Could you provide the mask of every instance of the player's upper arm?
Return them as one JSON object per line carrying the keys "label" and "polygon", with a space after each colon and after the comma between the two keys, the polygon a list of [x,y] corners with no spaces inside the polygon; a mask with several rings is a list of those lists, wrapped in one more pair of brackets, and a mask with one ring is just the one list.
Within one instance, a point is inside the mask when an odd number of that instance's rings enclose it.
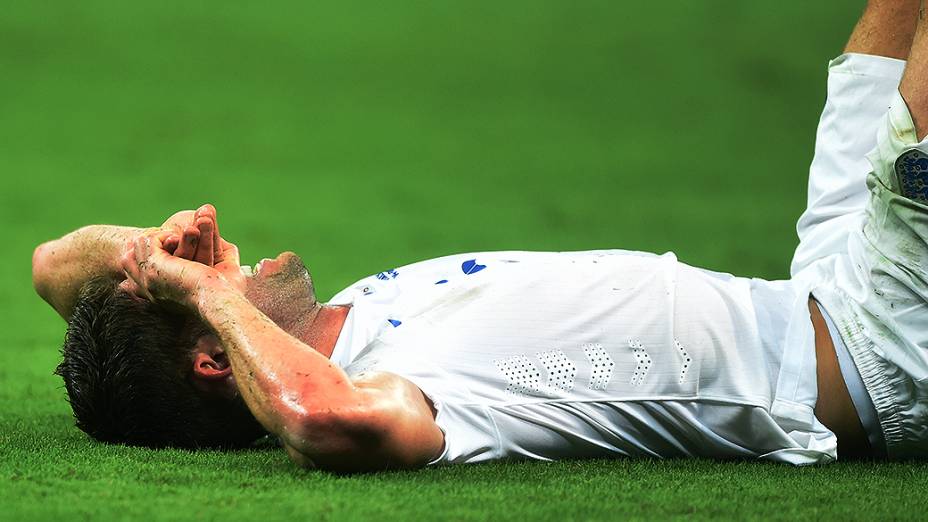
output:
{"label": "player's upper arm", "polygon": [[431,404],[419,388],[406,379],[390,373],[370,373],[353,380],[357,395],[348,405],[307,415],[296,430],[282,435],[288,453],[297,465],[343,472],[371,471],[384,469],[421,467],[441,452],[444,442],[443,434],[435,422]]}

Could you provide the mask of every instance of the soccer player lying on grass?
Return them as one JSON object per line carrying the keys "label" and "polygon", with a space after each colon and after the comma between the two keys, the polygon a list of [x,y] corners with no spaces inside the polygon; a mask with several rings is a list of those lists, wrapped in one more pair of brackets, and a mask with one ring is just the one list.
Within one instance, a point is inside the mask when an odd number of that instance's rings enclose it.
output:
{"label": "soccer player lying on grass", "polygon": [[615,251],[561,253],[497,252],[457,255],[409,265],[361,279],[325,304],[316,302],[311,279],[299,258],[289,252],[252,268],[240,267],[237,249],[221,237],[212,206],[176,214],[157,230],[90,226],[39,247],[34,256],[35,289],[70,323],[60,368],[79,427],[98,440],[152,446],[243,446],[270,431],[298,464],[336,470],[364,470],[515,458],[550,459],[605,456],[760,458],[805,465],[856,456],[903,458],[928,454],[928,246],[928,143],[920,141],[928,131],[928,21],[919,24],[916,1],[872,2],[856,28],[846,52],[830,64],[827,99],[811,169],[809,207],[799,221],[800,245],[793,259],[791,281],[764,281],[705,271],[678,262],[674,256]]}

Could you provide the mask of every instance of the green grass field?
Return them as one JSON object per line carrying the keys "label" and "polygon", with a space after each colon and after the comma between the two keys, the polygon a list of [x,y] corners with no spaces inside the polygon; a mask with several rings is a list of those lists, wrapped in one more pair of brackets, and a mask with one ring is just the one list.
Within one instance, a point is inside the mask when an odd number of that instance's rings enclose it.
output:
{"label": "green grass field", "polygon": [[249,7],[238,3],[159,2],[156,9],[123,2],[89,1],[74,3],[15,2],[0,14],[0,205],[4,233],[0,279],[0,520],[100,520],[305,520],[449,519],[454,520],[610,520],[676,517],[718,518],[885,519],[923,518],[927,506],[928,466],[917,463],[835,465],[800,469],[754,462],[638,461],[491,464],[347,477],[297,470],[278,449],[232,453],[159,451],[97,445],[73,428],[60,380],[52,375],[65,325],[31,290],[30,257],[34,245],[88,223],[158,224],[173,211],[211,201],[218,207],[224,234],[240,245],[246,264],[288,248],[303,255],[324,298],[369,273],[414,261],[462,251],[506,249],[563,250],[618,248],[676,252],[683,261],[708,268],[770,278],[785,277],[796,240],[793,224],[804,206],[806,174],[824,90],[826,60],[838,54],[864,2],[752,2],[748,1],[580,2],[339,3],[339,7],[278,4]]}

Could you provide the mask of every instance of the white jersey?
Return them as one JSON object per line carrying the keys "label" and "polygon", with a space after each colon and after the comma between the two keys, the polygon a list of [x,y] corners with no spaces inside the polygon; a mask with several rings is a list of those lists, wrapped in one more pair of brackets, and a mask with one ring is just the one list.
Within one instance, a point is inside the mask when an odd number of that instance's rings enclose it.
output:
{"label": "white jersey", "polygon": [[[810,169],[808,207],[797,225],[801,241],[790,267],[794,280],[809,281],[814,296],[823,304],[848,350],[877,417],[876,422],[861,418],[875,453],[898,459],[928,457],[928,262],[928,139],[919,140],[909,111],[897,88],[906,65],[903,61],[870,55],[844,54],[829,65],[828,98],[817,133],[815,158]],[[859,412],[864,410],[852,395]]]}
{"label": "white jersey", "polygon": [[678,262],[673,254],[658,255],[613,250],[569,253],[501,252],[455,255],[414,264],[367,277],[336,295],[329,304],[353,305],[331,358],[353,376],[368,370],[395,373],[415,383],[436,406],[436,422],[446,436],[443,452],[434,462],[474,462],[504,458],[552,459],[609,456],[672,456],[759,457],[802,464],[830,461],[836,457],[836,438],[811,414],[816,400],[814,338],[807,307],[808,291],[787,281],[771,282],[700,270]]}

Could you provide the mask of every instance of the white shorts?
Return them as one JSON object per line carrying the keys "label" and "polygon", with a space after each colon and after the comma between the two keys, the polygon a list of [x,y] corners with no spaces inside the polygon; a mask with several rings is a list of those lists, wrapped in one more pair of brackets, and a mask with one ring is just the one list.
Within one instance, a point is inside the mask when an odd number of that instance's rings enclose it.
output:
{"label": "white shorts", "polygon": [[928,456],[928,256],[928,141],[918,142],[910,114],[897,88],[906,62],[888,58],[847,53],[832,61],[829,68],[828,97],[817,134],[815,155],[810,172],[808,207],[797,226],[801,241],[790,268],[795,280],[806,281],[833,321],[851,355],[875,408],[889,458]]}

